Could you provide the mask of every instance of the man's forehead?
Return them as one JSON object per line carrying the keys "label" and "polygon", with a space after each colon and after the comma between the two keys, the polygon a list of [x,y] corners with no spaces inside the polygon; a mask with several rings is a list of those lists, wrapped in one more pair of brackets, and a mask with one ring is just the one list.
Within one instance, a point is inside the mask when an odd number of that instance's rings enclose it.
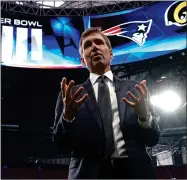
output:
{"label": "man's forehead", "polygon": [[84,38],[83,39],[82,45],[83,44],[87,41],[96,39],[100,39],[104,40],[104,39],[101,34],[97,33],[92,33],[90,34]]}

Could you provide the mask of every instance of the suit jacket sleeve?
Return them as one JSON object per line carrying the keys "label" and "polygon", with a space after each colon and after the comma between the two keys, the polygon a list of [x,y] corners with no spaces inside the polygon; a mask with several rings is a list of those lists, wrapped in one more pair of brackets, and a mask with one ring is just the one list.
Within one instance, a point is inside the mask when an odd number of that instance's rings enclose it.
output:
{"label": "suit jacket sleeve", "polygon": [[67,153],[71,152],[71,138],[69,130],[68,131],[70,123],[65,120],[64,121],[63,114],[63,107],[62,96],[62,92],[60,92],[58,96],[58,97],[55,110],[55,118],[53,127],[53,131],[52,140],[55,146],[56,147],[63,153]]}
{"label": "suit jacket sleeve", "polygon": [[139,126],[139,128],[140,132],[139,130],[142,139],[145,145],[151,147],[157,144],[159,140],[160,136],[160,131],[157,121],[156,123],[156,119],[153,113],[151,113],[152,117],[152,119],[151,126],[147,128],[144,128]]}
{"label": "suit jacket sleeve", "polygon": [[[156,119],[154,110],[152,105],[150,103],[149,109],[149,113],[151,113],[152,117],[152,119],[151,126],[147,128],[144,128],[139,125],[139,130],[140,134],[139,134],[142,140],[145,145],[150,147],[154,146],[158,143],[160,136],[160,129],[159,127]],[[134,89],[135,91],[135,84],[139,83],[140,82],[135,82],[131,88],[133,93],[138,97],[137,90],[135,93]],[[137,119],[138,121],[138,117],[137,115]]]}

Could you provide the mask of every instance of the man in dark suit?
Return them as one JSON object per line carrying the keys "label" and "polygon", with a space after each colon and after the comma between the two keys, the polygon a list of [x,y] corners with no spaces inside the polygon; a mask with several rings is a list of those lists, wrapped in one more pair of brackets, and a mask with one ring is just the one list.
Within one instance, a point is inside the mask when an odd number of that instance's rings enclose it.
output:
{"label": "man in dark suit", "polygon": [[90,75],[87,81],[80,85],[75,86],[75,82],[71,80],[68,85],[66,78],[63,78],[61,84],[61,91],[58,97],[56,106],[54,126],[53,141],[62,153],[71,153],[71,159],[69,167],[69,179],[81,179],[86,178],[90,179],[99,178],[105,179],[112,178],[134,178],[139,179],[143,178],[154,179],[155,175],[151,160],[146,150],[146,146],[153,146],[157,144],[159,139],[160,133],[159,128],[155,120],[153,110],[149,102],[149,92],[147,88],[145,79],[140,83],[127,80],[121,80],[114,76],[110,69],[110,64],[113,57],[111,44],[108,38],[104,35],[100,29],[96,28],[89,28],[82,34],[80,42],[80,51],[82,64],[88,68]]}

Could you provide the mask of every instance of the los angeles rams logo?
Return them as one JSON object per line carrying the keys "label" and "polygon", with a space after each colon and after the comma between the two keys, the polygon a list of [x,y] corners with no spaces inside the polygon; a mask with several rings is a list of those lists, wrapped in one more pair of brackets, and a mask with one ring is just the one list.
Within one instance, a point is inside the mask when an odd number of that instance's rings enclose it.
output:
{"label": "los angeles rams logo", "polygon": [[173,25],[180,26],[185,26],[187,23],[187,2],[185,1],[176,1],[170,5],[167,9],[165,13],[165,22],[166,26],[169,26],[175,24]]}

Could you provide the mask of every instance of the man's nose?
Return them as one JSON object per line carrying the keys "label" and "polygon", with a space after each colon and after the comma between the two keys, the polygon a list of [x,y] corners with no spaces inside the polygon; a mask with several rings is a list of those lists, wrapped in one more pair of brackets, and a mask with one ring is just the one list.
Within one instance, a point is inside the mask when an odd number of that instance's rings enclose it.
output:
{"label": "man's nose", "polygon": [[93,42],[92,44],[93,50],[98,50],[98,45]]}

